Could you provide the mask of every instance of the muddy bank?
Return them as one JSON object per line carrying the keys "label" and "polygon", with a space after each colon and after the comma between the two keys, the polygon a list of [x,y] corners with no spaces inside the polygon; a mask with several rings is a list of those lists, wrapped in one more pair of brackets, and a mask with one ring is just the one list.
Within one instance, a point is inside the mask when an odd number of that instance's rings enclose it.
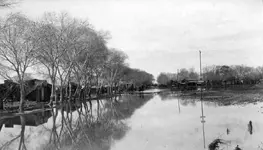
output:
{"label": "muddy bank", "polygon": [[[227,89],[229,90],[216,90],[202,91],[202,100],[207,101],[211,101],[219,103],[223,105],[229,105],[242,104],[253,103],[262,102],[263,100],[263,89],[241,89],[237,90],[231,89]],[[183,97],[200,99],[201,95],[201,92],[199,91],[195,92],[187,92],[178,94],[179,97]]]}

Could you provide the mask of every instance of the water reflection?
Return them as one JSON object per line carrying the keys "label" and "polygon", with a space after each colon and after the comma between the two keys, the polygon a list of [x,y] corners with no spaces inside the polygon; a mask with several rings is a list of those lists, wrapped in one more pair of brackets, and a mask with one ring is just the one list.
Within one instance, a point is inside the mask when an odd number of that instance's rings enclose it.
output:
{"label": "water reflection", "polygon": [[203,140],[204,148],[206,148],[205,133],[205,124],[204,126],[205,122],[204,109],[202,97],[202,93],[201,95],[201,99],[200,97],[201,103],[201,117],[200,115],[202,126],[203,136]]}
{"label": "water reflection", "polygon": [[227,135],[230,134],[230,131],[227,127],[226,133],[227,131]]}
{"label": "water reflection", "polygon": [[46,149],[44,150],[53,149],[81,149],[109,150],[114,141],[121,140],[125,135],[129,128],[125,122],[126,119],[132,116],[134,112],[148,101],[153,98],[153,95],[149,94],[145,95],[125,95],[103,99],[97,99],[93,101],[78,101],[74,102],[70,101],[63,101],[60,105],[52,106],[46,111],[42,110],[15,114],[1,114],[0,119],[0,143],[1,149]]}
{"label": "water reflection", "polygon": [[168,100],[172,100],[177,97],[178,97],[178,92],[175,92],[171,91],[173,92],[167,91],[165,91],[158,94],[160,96],[161,100],[165,100],[163,101]]}
{"label": "water reflection", "polygon": [[9,146],[16,142],[18,143],[18,149],[25,150],[27,149],[26,143],[28,136],[25,136],[25,130],[26,126],[36,127],[47,122],[48,118],[52,116],[51,115],[50,111],[37,111],[35,112],[26,113],[14,114],[7,114],[3,115],[3,113],[0,118],[0,125],[2,130],[3,125],[5,129],[15,128],[13,127],[15,126],[19,126],[21,127],[20,134],[14,136],[9,140],[2,144],[1,149],[9,149]]}
{"label": "water reflection", "polygon": [[212,142],[218,139],[225,143],[219,148],[230,149],[235,149],[238,144],[240,148],[254,150],[259,146],[262,141],[261,137],[263,133],[259,128],[263,125],[262,114],[256,110],[261,103],[257,105],[248,104],[244,106],[219,106],[212,102],[207,102],[196,99],[178,98],[176,93],[165,92],[158,95],[152,94],[124,95],[103,99],[97,99],[93,101],[78,101],[74,102],[64,101],[59,105],[50,107],[45,109],[17,114],[1,114],[0,119],[0,143],[1,149],[43,149],[47,150],[56,149],[77,149],[114,150],[133,150],[135,149],[140,150],[149,149],[153,150],[196,149],[207,149]]}
{"label": "water reflection", "polygon": [[[263,132],[259,129],[263,125],[262,114],[255,109],[256,108],[263,104],[259,103],[258,105],[250,104],[242,105],[222,106],[215,102],[210,102],[202,101],[198,98],[180,98],[174,93],[161,93],[135,112],[128,120],[129,124],[128,124],[131,128],[124,138],[117,142],[111,149],[114,150],[120,150],[124,149],[131,150],[136,149],[140,150],[149,149],[153,150],[194,149],[209,149],[209,144],[214,145],[214,148],[234,150],[238,148],[251,150],[258,149],[258,147],[262,141],[261,136]],[[248,119],[251,119],[252,128],[258,132],[253,132],[253,137],[248,130],[248,124],[250,124]]]}
{"label": "water reflection", "polygon": [[[5,128],[13,128],[15,124],[16,125],[22,125],[23,122],[21,121],[26,120],[25,125],[26,126],[38,126],[47,122],[50,117],[52,116],[50,111],[49,110],[45,111],[42,111],[26,114],[22,117],[26,119],[21,119],[21,115],[12,116],[10,113],[9,116],[10,114],[9,118],[7,113],[6,116],[2,116],[0,119],[0,126],[5,126]],[[4,118],[5,117],[7,118]]]}

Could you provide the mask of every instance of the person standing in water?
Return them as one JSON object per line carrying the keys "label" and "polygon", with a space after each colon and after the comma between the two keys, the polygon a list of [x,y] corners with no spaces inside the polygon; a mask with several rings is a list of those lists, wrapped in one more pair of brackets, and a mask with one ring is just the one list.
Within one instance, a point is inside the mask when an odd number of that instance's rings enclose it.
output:
{"label": "person standing in water", "polygon": [[235,149],[236,150],[242,150],[241,147],[240,149],[238,144]]}
{"label": "person standing in water", "polygon": [[226,133],[227,131],[227,136],[230,132],[230,131],[227,127]]}
{"label": "person standing in water", "polygon": [[249,133],[252,135],[253,133],[253,128],[252,121],[249,121],[248,128]]}

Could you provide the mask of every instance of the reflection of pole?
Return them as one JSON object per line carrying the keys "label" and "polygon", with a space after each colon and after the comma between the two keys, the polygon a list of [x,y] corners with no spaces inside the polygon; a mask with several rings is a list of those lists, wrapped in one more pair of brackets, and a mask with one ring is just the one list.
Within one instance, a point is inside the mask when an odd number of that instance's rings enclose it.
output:
{"label": "reflection of pole", "polygon": [[201,121],[203,129],[203,136],[204,148],[206,148],[205,143],[205,131],[204,127],[205,119],[204,121],[205,116],[200,116],[202,117],[202,121]]}
{"label": "reflection of pole", "polygon": [[[201,115],[202,113],[201,119],[202,117],[201,122],[203,124],[202,128],[203,126],[203,135],[204,149],[205,147],[205,136],[204,125],[205,121],[204,118],[205,118],[203,110],[204,109],[203,106],[202,91],[202,82],[201,85],[201,90],[200,94],[201,108]],[[201,51],[199,51],[200,61],[200,80],[204,80],[202,78],[202,74],[201,59]]]}
{"label": "reflection of pole", "polygon": [[203,106],[203,101],[201,96],[201,110],[202,116],[200,117],[201,119],[201,123],[203,124],[202,128],[203,126],[203,136],[204,148],[206,148],[205,143],[205,132],[204,127],[205,119],[204,121],[205,118],[203,110],[204,109]]}
{"label": "reflection of pole", "polygon": [[178,99],[178,103],[179,115],[180,113],[180,108],[179,97]]}

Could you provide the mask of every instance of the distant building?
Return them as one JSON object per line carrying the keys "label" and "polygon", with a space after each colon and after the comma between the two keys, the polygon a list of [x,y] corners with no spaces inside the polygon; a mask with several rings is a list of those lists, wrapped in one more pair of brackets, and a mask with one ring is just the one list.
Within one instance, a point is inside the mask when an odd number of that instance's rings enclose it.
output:
{"label": "distant building", "polygon": [[197,90],[198,88],[199,87],[203,85],[204,83],[204,81],[200,80],[187,80],[185,79],[181,81],[179,85],[181,90]]}

